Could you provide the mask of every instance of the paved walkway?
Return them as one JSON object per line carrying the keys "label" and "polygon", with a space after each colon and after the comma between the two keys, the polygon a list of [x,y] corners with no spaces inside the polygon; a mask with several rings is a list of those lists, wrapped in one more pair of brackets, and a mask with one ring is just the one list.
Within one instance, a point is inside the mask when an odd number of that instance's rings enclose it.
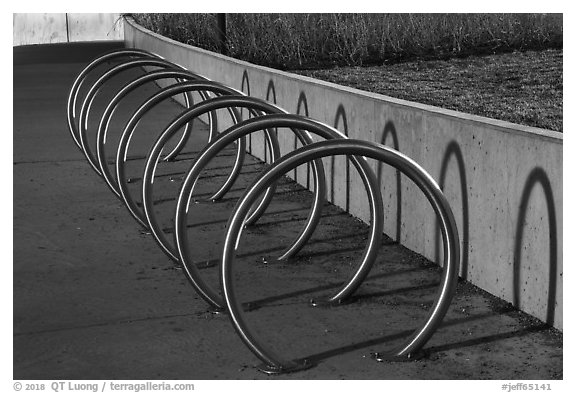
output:
{"label": "paved walkway", "polygon": [[[108,47],[101,44],[73,44],[14,48],[14,316],[14,379],[271,379],[255,369],[258,359],[242,344],[226,315],[212,315],[187,282],[181,270],[166,257],[90,167],[68,134],[64,102],[73,79],[86,62]],[[238,259],[238,283],[242,299],[258,306],[247,315],[249,324],[260,327],[259,334],[290,358],[310,357],[318,366],[280,379],[562,379],[562,335],[468,284],[462,283],[443,326],[427,345],[423,359],[404,363],[377,363],[369,354],[390,348],[425,315],[433,299],[439,271],[421,257],[390,241],[383,242],[377,265],[353,303],[328,309],[309,307],[308,299],[330,293],[350,274],[362,250],[367,227],[333,206],[328,206],[317,234],[296,260],[274,263],[274,253],[299,231],[311,200],[310,193],[283,179],[270,210],[259,225],[248,231],[244,256]],[[225,224],[234,202],[250,179],[264,166],[250,157],[242,178],[222,204],[197,205],[190,234],[199,261],[217,259]],[[206,126],[197,123],[193,140],[183,160],[159,168],[157,209],[168,229],[179,178],[206,139]],[[143,123],[151,138],[182,108],[171,101]],[[223,177],[231,164],[231,154],[224,153],[198,191],[206,195]],[[131,173],[137,188],[138,169],[150,140],[141,139],[132,153]],[[113,125],[120,126],[142,97],[154,90],[149,86],[123,105]],[[203,270],[211,283],[217,284],[217,268]],[[101,112],[104,98],[96,106]]]}

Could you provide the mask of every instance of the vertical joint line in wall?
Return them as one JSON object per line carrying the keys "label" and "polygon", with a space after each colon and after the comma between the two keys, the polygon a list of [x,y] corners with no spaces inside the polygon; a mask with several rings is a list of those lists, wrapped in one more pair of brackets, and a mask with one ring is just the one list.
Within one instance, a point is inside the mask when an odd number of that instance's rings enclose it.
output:
{"label": "vertical joint line in wall", "polygon": [[67,40],[68,44],[70,42],[69,29],[68,13],[65,13],[65,17],[66,31]]}

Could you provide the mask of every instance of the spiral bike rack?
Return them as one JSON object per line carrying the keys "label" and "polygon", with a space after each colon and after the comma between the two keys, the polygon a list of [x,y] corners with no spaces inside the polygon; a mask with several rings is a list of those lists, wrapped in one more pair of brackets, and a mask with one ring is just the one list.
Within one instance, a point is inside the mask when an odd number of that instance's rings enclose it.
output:
{"label": "spiral bike rack", "polygon": [[[290,114],[283,109],[266,101],[247,96],[239,91],[189,71],[152,53],[136,49],[123,49],[107,53],[90,62],[75,79],[70,91],[67,104],[68,127],[74,141],[96,173],[104,178],[108,187],[126,206],[138,223],[148,229],[163,252],[172,260],[181,265],[188,281],[213,310],[229,314],[234,327],[243,342],[263,363],[259,369],[269,374],[293,372],[314,366],[307,359],[291,360],[277,353],[258,338],[244,318],[245,309],[236,292],[234,282],[234,261],[244,227],[255,224],[266,211],[274,195],[278,179],[301,165],[310,165],[313,174],[314,198],[303,228],[277,260],[282,261],[295,256],[309,241],[321,218],[322,205],[326,197],[326,181],[322,158],[344,155],[357,169],[367,194],[370,213],[370,231],[359,265],[349,279],[332,296],[314,301],[313,305],[339,304],[349,299],[367,277],[375,262],[383,233],[383,202],[378,181],[365,158],[370,158],[391,166],[411,179],[428,199],[438,219],[444,245],[444,259],[442,277],[435,301],[425,320],[403,343],[393,350],[376,355],[377,360],[410,360],[424,346],[438,328],[447,311],[455,291],[460,260],[459,239],[452,211],[439,186],[427,172],[410,158],[395,150],[377,143],[349,139],[333,127],[303,116]],[[242,169],[246,148],[246,136],[263,131],[265,144],[272,161],[238,200],[228,221],[221,259],[220,292],[205,282],[195,261],[188,236],[188,211],[193,199],[196,184],[211,161],[229,145],[236,144],[235,161],[223,184],[208,200],[216,203],[231,189]],[[193,121],[204,115],[208,118],[209,134],[208,142],[194,159],[183,177],[174,213],[174,235],[172,241],[168,239],[159,224],[153,206],[153,195],[155,174],[160,161],[173,162],[189,141]],[[146,157],[141,189],[141,208],[136,202],[128,186],[125,167],[131,139],[143,117],[162,101],[182,94],[186,108],[160,132]],[[106,145],[111,119],[121,101],[140,86],[163,79],[175,81],[147,98],[132,114],[122,131],[117,147],[114,174],[109,167]],[[88,118],[96,95],[113,77],[130,69],[142,69],[153,68],[125,84],[111,99],[100,118],[96,135],[96,155],[88,142]],[[277,134],[279,130],[290,130],[303,145],[281,157]],[[227,109],[233,125],[222,131],[218,130],[216,111]],[[180,138],[167,155],[162,153],[183,128]],[[243,120],[237,108],[247,109],[250,119]],[[88,86],[88,77],[97,71],[100,75]],[[192,95],[196,92],[203,100],[194,104]],[[312,135],[324,138],[319,142],[314,142]]]}

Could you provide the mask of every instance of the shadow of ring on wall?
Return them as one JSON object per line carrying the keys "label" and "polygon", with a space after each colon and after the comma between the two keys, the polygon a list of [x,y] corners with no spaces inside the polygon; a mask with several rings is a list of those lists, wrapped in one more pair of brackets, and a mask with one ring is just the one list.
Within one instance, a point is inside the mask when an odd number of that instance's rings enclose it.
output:
{"label": "shadow of ring on wall", "polygon": [[[348,127],[346,114],[344,106],[341,104],[339,104],[336,113],[334,123],[334,128],[339,129],[340,118],[342,121],[342,131],[348,138]],[[349,213],[350,195],[350,188],[349,179],[350,179],[349,172],[350,174],[349,158],[350,157],[346,156],[345,184],[346,189],[345,206],[345,211]],[[330,176],[331,180],[330,199],[331,203],[336,204],[335,201],[335,156],[331,156],[330,161]]]}
{"label": "shadow of ring on wall", "polygon": [[[396,233],[394,239],[396,242],[400,242],[401,230],[402,208],[401,172],[396,169],[396,197],[397,201],[396,205]],[[385,146],[389,134],[392,138],[392,148],[398,151],[400,150],[398,136],[393,122],[387,121],[384,128],[380,143]],[[377,173],[378,184],[382,187],[382,168],[384,164],[382,162],[378,162]]]}
{"label": "shadow of ring on wall", "polygon": [[[457,163],[460,180],[460,188],[462,207],[462,225],[459,229],[462,235],[461,246],[461,266],[460,275],[465,281],[468,277],[469,251],[469,216],[468,193],[465,164],[462,152],[457,142],[453,140],[448,143],[442,162],[440,174],[439,185],[444,192],[449,161],[453,155]],[[440,236],[439,225],[437,221],[435,233],[435,262],[439,264],[440,256]]]}
{"label": "shadow of ring on wall", "polygon": [[[297,104],[296,113],[298,115],[309,117],[309,110],[306,96],[304,91],[300,91]],[[306,188],[310,190],[310,163],[307,163],[306,168],[307,168],[306,175]],[[293,137],[294,142],[293,143],[293,148],[295,151],[298,147],[298,139],[295,134]],[[297,183],[298,179],[298,168],[294,168],[294,179]],[[303,107],[303,114],[301,112]]]}
{"label": "shadow of ring on wall", "polygon": [[[275,87],[274,83],[272,79],[270,79],[267,87],[266,96],[265,100],[270,102],[270,101],[271,95],[272,97],[272,101],[271,101],[273,104],[277,104],[277,101]],[[264,149],[264,162],[268,163],[268,153],[269,147],[267,143],[263,143]],[[273,131],[277,138],[278,135],[277,128],[272,128],[271,130]],[[270,157],[272,157],[272,155],[270,152]]]}
{"label": "shadow of ring on wall", "polygon": [[520,303],[520,268],[522,252],[523,235],[528,204],[530,197],[535,186],[539,183],[542,187],[546,201],[548,214],[549,234],[549,275],[546,323],[550,325],[554,324],[556,297],[557,271],[557,260],[558,256],[557,243],[557,226],[556,213],[552,189],[550,181],[544,170],[540,167],[535,167],[529,174],[522,193],[517,222],[514,251],[513,268],[513,302],[514,306],[518,307]]}
{"label": "shadow of ring on wall", "polygon": [[[242,77],[241,86],[240,90],[249,96],[251,95],[249,78],[248,75],[246,68],[243,72]],[[249,134],[248,137],[247,145],[248,149],[248,153],[251,154],[252,152],[252,134]],[[244,108],[240,109],[241,118],[244,119]],[[248,119],[249,118],[251,117],[249,111],[247,111],[248,115]],[[246,87],[246,91],[244,90]]]}

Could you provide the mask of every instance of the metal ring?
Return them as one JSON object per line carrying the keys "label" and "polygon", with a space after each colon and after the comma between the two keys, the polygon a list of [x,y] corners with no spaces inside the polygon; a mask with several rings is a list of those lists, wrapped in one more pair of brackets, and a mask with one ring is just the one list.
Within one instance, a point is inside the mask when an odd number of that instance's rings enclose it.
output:
{"label": "metal ring", "polygon": [[[172,96],[186,92],[197,91],[210,91],[220,94],[229,94],[230,89],[216,82],[210,81],[194,81],[190,82],[183,82],[169,86],[159,91],[154,95],[146,100],[132,115],[125,127],[122,133],[117,150],[116,157],[116,177],[121,196],[132,216],[142,225],[148,229],[148,224],[144,212],[138,208],[130,192],[125,174],[125,170],[124,165],[127,159],[127,153],[130,141],[134,131],[143,116],[147,113],[156,105],[162,101]],[[245,154],[244,145],[241,141],[238,147],[234,167],[240,167]],[[240,120],[239,114],[230,111],[230,115],[235,122]],[[234,176],[233,172],[230,177]]]}
{"label": "metal ring", "polygon": [[69,130],[74,141],[78,148],[82,149],[78,136],[78,128],[76,116],[76,110],[79,91],[87,76],[91,72],[97,67],[102,64],[113,59],[121,57],[148,57],[161,58],[157,55],[140,49],[121,49],[108,52],[90,62],[78,75],[75,79],[70,90],[67,101],[67,119]]}
{"label": "metal ring", "polygon": [[[284,111],[274,105],[250,97],[226,96],[203,102],[190,110],[185,112],[169,127],[160,135],[148,155],[143,177],[142,192],[142,203],[149,226],[156,240],[162,249],[175,260],[184,263],[181,257],[182,253],[167,240],[157,222],[153,207],[152,198],[154,175],[159,156],[164,146],[179,127],[190,118],[197,117],[207,111],[229,107],[244,107],[253,112],[264,112],[283,113]],[[312,230],[317,222],[321,213],[321,204],[325,198],[325,178],[323,168],[321,164],[313,166],[317,169],[317,176],[318,180],[315,193],[315,202],[309,219]],[[267,191],[258,206],[251,214],[252,221],[256,221],[266,209],[274,193],[274,188],[272,185]],[[221,142],[225,135],[229,134],[230,130],[237,129],[237,124],[221,134],[217,140],[206,147],[202,154],[216,144],[218,149],[223,146]],[[279,148],[274,134],[267,136],[273,141],[272,156],[275,160],[279,158]],[[293,130],[305,144],[312,143],[311,137],[301,130]],[[299,250],[308,238],[305,231],[297,242]],[[244,140],[243,136],[227,140],[226,146],[239,139]],[[296,246],[292,246],[286,256],[287,258],[289,252],[297,252]],[[227,182],[226,192],[232,186],[232,182]],[[195,281],[192,274],[190,279],[193,286]],[[267,132],[268,127],[258,129]]]}
{"label": "metal ring", "polygon": [[[76,78],[70,91],[67,103],[67,117],[69,130],[74,141],[81,150],[85,151],[79,139],[79,134],[76,116],[76,109],[79,90],[88,74],[101,64],[119,57],[147,57],[163,59],[163,57],[153,53],[137,49],[122,49],[109,52],[96,59],[86,66]],[[188,123],[183,132],[181,140],[177,143],[172,152],[165,157],[166,160],[170,160],[177,156],[189,135],[191,128]],[[210,113],[209,118],[209,126],[211,130],[218,127],[215,122],[215,118]],[[190,108],[191,96],[190,98],[185,95],[184,98],[186,107]],[[201,75],[188,72],[200,79],[209,80]],[[186,70],[181,65],[174,64],[174,67]],[[117,190],[113,189],[115,195]],[[181,80],[177,78],[176,81],[178,82]]]}
{"label": "metal ring", "polygon": [[243,341],[255,355],[264,362],[263,371],[274,373],[288,372],[310,365],[303,361],[287,360],[260,342],[251,331],[244,320],[241,304],[235,293],[233,278],[234,253],[240,240],[243,224],[252,205],[266,188],[284,174],[300,165],[315,159],[336,155],[359,155],[375,159],[388,164],[399,170],[413,181],[427,197],[439,219],[444,245],[444,260],[442,278],[437,297],[425,322],[397,348],[381,356],[382,359],[397,359],[410,358],[428,341],[440,324],[447,311],[456,288],[460,258],[458,234],[453,214],[447,201],[441,190],[432,177],[414,161],[397,151],[376,143],[354,140],[330,140],[303,147],[288,154],[272,165],[270,169],[258,179],[237,204],[227,224],[228,230],[226,235],[222,257],[222,284],[224,297],[233,325]]}
{"label": "metal ring", "polygon": [[[194,189],[195,183],[199,178],[202,171],[212,158],[224,147],[236,140],[257,131],[268,128],[287,128],[308,131],[327,139],[339,139],[343,138],[342,134],[333,128],[298,115],[284,114],[273,114],[247,120],[229,129],[216,141],[205,149],[188,173],[182,186],[176,210],[175,223],[175,230],[176,242],[180,258],[193,285],[204,299],[215,308],[223,309],[223,303],[220,296],[205,283],[195,266],[191,261],[191,253],[189,248],[186,234],[187,220],[187,211]],[[365,160],[351,157],[352,161],[367,187],[370,202],[371,224],[369,240],[358,269],[351,279],[336,294],[321,302],[326,303],[339,303],[351,295],[358,287],[370,270],[376,258],[378,248],[381,243],[383,227],[383,214],[382,199],[375,175]],[[311,237],[319,221],[326,188],[321,160],[314,160],[313,163],[316,195],[306,223],[296,240],[278,259],[282,260],[292,256],[298,252]],[[254,99],[249,103],[253,106],[262,105],[259,100]],[[243,222],[243,227],[248,222],[249,216]],[[267,187],[266,192],[270,189],[271,182]],[[305,144],[310,140],[304,140]]]}
{"label": "metal ring", "polygon": [[[175,69],[169,69],[167,70],[157,70],[144,75],[126,84],[110,101],[102,115],[98,129],[96,146],[98,163],[101,173],[109,187],[119,198],[122,198],[120,192],[117,179],[112,174],[108,167],[105,149],[105,144],[108,132],[111,117],[114,113],[120,101],[137,88],[148,82],[155,81],[161,79],[173,78],[178,81],[187,80],[196,80],[200,79],[197,75],[185,70]],[[184,146],[189,133],[185,131],[182,136],[182,139],[177,143],[177,147]],[[217,123],[213,120],[216,115],[212,112],[208,114],[209,118],[209,125],[214,125]],[[208,99],[206,92],[200,91],[199,93],[202,99]],[[185,97],[192,94],[192,92],[183,93]],[[173,157],[169,155],[164,160],[168,160]],[[175,149],[171,153],[179,151]],[[191,97],[187,102],[191,102]],[[188,109],[191,106],[187,105]],[[186,126],[188,128],[189,122]]]}
{"label": "metal ring", "polygon": [[[162,250],[172,259],[177,262],[181,262],[176,251],[175,247],[172,247],[164,235],[157,221],[152,205],[152,196],[154,176],[160,155],[165,145],[169,140],[178,130],[182,125],[203,114],[209,112],[219,109],[226,108],[230,111],[235,124],[239,122],[240,116],[234,106],[227,103],[230,100],[239,99],[244,101],[247,97],[227,96],[208,100],[198,104],[180,115],[159,135],[147,157],[142,182],[142,204],[145,218],[154,237]],[[232,186],[239,174],[243,163],[244,156],[238,156],[229,176],[219,190],[210,199],[214,201],[223,196]],[[266,131],[266,138],[268,142],[272,153],[275,157],[279,157],[279,147],[277,139],[275,135]],[[238,151],[245,152],[245,138],[241,138],[238,143]],[[213,85],[216,93],[224,93],[227,91]],[[119,179],[125,177],[119,173]]]}
{"label": "metal ring", "polygon": [[78,135],[82,149],[88,161],[93,169],[101,176],[102,176],[97,160],[87,142],[88,116],[95,97],[104,83],[114,76],[122,72],[132,68],[148,66],[152,66],[164,68],[172,68],[176,67],[174,64],[162,59],[143,59],[133,60],[119,64],[109,70],[98,79],[92,86],[86,96],[82,104],[79,119]]}

